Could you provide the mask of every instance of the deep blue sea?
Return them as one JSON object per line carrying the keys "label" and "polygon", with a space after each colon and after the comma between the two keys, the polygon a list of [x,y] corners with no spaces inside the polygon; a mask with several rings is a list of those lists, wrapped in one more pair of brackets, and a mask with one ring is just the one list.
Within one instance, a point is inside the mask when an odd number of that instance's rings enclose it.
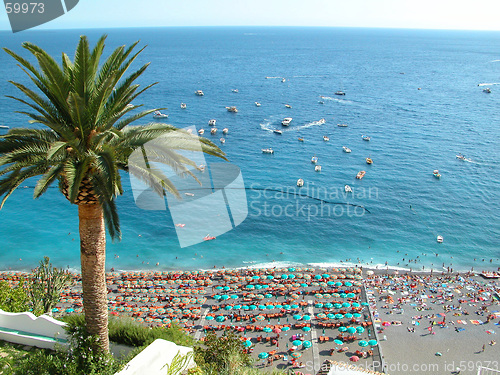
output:
{"label": "deep blue sea", "polygon": [[[451,267],[455,270],[497,268],[500,264],[500,145],[500,32],[319,28],[270,28],[260,27],[194,28],[170,28],[5,32],[0,32],[1,45],[22,54],[21,42],[30,40],[58,58],[64,50],[72,57],[79,35],[86,34],[93,44],[101,34],[108,33],[107,52],[120,45],[140,40],[140,46],[148,45],[132,67],[152,62],[139,83],[159,83],[133,102],[146,108],[167,107],[168,122],[179,127],[194,126],[208,130],[208,119],[217,119],[218,136],[204,135],[219,145],[220,129],[230,129],[222,147],[231,163],[240,167],[245,186],[269,189],[265,195],[262,190],[247,190],[249,216],[239,226],[213,240],[181,249],[170,212],[141,210],[135,205],[128,178],[124,178],[125,194],[117,199],[123,235],[121,242],[109,243],[107,265],[117,270],[234,267],[265,265],[358,263],[365,266],[394,266],[414,269]],[[0,213],[0,269],[30,270],[46,254],[56,265],[79,269],[79,251],[77,209],[64,199],[57,188],[51,189],[39,200],[32,200],[34,181],[19,189],[9,199]],[[19,95],[8,79],[31,85],[27,76],[4,51],[0,55],[0,124],[12,127],[30,126],[25,116],[14,111],[27,109],[5,95]],[[287,189],[295,190],[298,177],[306,181],[302,192],[328,202],[269,191]],[[281,136],[273,133],[285,116],[294,118]],[[310,157],[317,156],[323,171],[316,173]],[[335,202],[362,205],[370,212],[363,212]],[[239,113],[227,113],[225,106],[237,106]],[[261,148],[273,147],[275,155],[263,154]],[[359,170],[367,171],[363,180],[354,179]],[[354,194],[344,194],[344,184],[352,186]],[[470,158],[469,162],[456,159],[458,152]],[[442,179],[433,178],[433,169],[439,169]],[[194,96],[195,89],[204,91],[204,97]],[[352,154],[343,153],[342,146],[352,148]],[[362,134],[371,136],[370,142],[362,141]],[[365,164],[365,157],[372,157],[373,165]],[[443,244],[436,242],[436,235],[443,235]],[[486,87],[492,88],[490,95],[481,91]],[[343,89],[345,96],[333,95]]]}

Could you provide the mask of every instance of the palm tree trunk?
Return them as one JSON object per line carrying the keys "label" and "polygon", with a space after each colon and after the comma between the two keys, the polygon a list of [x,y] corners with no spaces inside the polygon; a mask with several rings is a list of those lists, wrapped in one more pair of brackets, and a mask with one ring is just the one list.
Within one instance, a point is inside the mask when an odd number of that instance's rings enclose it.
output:
{"label": "palm tree trunk", "polygon": [[102,206],[98,203],[94,204],[78,204],[80,241],[83,300],[84,305],[86,326],[89,333],[93,335],[98,335],[99,339],[99,347],[105,351],[109,351],[108,325],[107,290],[105,274],[105,260],[106,234]]}

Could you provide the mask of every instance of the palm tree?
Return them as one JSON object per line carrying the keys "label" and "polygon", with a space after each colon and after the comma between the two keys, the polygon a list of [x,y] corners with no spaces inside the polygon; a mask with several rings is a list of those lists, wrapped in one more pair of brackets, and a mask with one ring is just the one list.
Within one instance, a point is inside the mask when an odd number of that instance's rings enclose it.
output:
{"label": "palm tree", "polygon": [[[32,112],[20,112],[31,118],[30,122],[45,125],[34,128],[14,128],[0,138],[0,194],[3,198],[0,204],[0,209],[13,191],[27,179],[39,176],[34,192],[34,198],[38,198],[54,183],[58,183],[60,190],[71,203],[78,206],[82,283],[86,326],[89,333],[98,336],[99,347],[109,351],[108,329],[107,292],[105,277],[105,260],[106,228],[112,239],[120,239],[119,221],[114,198],[122,194],[121,171],[134,173],[161,195],[168,192],[180,197],[175,187],[160,170],[151,165],[151,160],[167,164],[177,172],[194,177],[189,167],[196,167],[194,162],[180,154],[178,150],[195,150],[201,146],[201,151],[225,159],[223,152],[211,142],[165,124],[153,124],[142,126],[130,126],[134,122],[157,110],[152,109],[133,114],[128,113],[141,106],[130,104],[154,83],[141,89],[135,81],[147,69],[148,63],[126,77],[125,73],[144,48],[132,54],[137,42],[127,48],[123,46],[116,48],[104,62],[100,62],[106,36],[101,37],[91,52],[86,36],[81,36],[73,60],[63,53],[61,66],[41,48],[26,41],[22,46],[34,56],[38,64],[38,69],[27,60],[10,50],[3,49],[15,59],[38,89],[34,91],[19,83],[9,81],[25,95],[21,98],[8,96],[31,108]],[[145,143],[166,135],[170,135],[169,151],[161,155],[155,155],[146,162],[147,167],[129,166],[128,159],[134,150],[144,150]]]}

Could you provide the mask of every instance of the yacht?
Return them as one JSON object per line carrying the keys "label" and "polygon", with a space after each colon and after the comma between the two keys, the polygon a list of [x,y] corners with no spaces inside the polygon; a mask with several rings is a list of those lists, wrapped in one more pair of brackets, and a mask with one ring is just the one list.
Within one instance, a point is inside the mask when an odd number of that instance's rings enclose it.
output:
{"label": "yacht", "polygon": [[443,236],[439,235],[437,237],[437,242],[439,243],[443,243],[444,239]]}
{"label": "yacht", "polygon": [[274,150],[272,148],[268,148],[266,149],[262,149],[262,153],[273,154],[274,154]]}
{"label": "yacht", "polygon": [[318,121],[319,124],[323,124],[326,123],[326,119],[323,118]]}
{"label": "yacht", "polygon": [[362,134],[362,139],[365,141],[370,141],[371,138],[369,136],[363,135]]}
{"label": "yacht", "polygon": [[186,109],[187,105],[185,103],[181,103],[180,108],[182,109]]}
{"label": "yacht", "polygon": [[322,169],[320,165],[316,165],[315,167],[315,171],[317,172],[321,172],[321,168]]}
{"label": "yacht", "polygon": [[284,118],[281,123],[284,126],[289,126],[292,120],[292,118],[290,117],[286,117],[288,118]]}
{"label": "yacht", "polygon": [[297,185],[298,187],[302,187],[304,184],[304,180],[301,178],[297,180]]}
{"label": "yacht", "polygon": [[239,92],[238,89],[232,89],[233,94],[234,93],[238,93]]}
{"label": "yacht", "polygon": [[333,94],[340,96],[344,96],[346,95],[345,92],[344,92],[340,90],[338,91],[337,91]]}
{"label": "yacht", "polygon": [[169,115],[167,114],[162,113],[159,111],[155,111],[153,115],[154,118],[157,119],[164,118],[168,118]]}
{"label": "yacht", "polygon": [[211,132],[212,135],[216,134],[217,130],[216,128],[212,128],[210,132]]}
{"label": "yacht", "polygon": [[231,107],[226,107],[227,111],[230,112],[237,113],[238,111],[236,107],[234,106],[229,106]]}
{"label": "yacht", "polygon": [[262,106],[261,105],[261,103],[257,102],[255,102],[255,105],[258,107]]}
{"label": "yacht", "polygon": [[373,164],[373,160],[369,157],[366,158],[366,163],[369,164]]}
{"label": "yacht", "polygon": [[282,132],[282,131],[278,129],[275,129],[273,132],[277,134],[280,134],[281,136]]}
{"label": "yacht", "polygon": [[195,93],[195,95],[200,96],[204,96],[204,94],[202,90],[196,90]]}
{"label": "yacht", "polygon": [[225,143],[225,139],[224,138],[220,138],[220,141],[223,145]]}
{"label": "yacht", "polygon": [[285,78],[282,78],[281,82],[284,82],[282,83],[286,82],[286,79]]}
{"label": "yacht", "polygon": [[346,193],[351,193],[353,192],[352,189],[349,185],[345,185],[345,186],[344,188]]}
{"label": "yacht", "polygon": [[343,123],[341,124],[337,124],[338,127],[348,127],[348,125]]}
{"label": "yacht", "polygon": [[490,88],[486,88],[482,90],[484,91],[482,92],[487,93],[491,93],[491,89]]}
{"label": "yacht", "polygon": [[365,171],[360,171],[356,176],[357,179],[362,179],[366,173]]}
{"label": "yacht", "polygon": [[314,155],[311,159],[312,164],[313,163],[317,163],[318,162],[318,158],[315,156]]}
{"label": "yacht", "polygon": [[4,125],[0,125],[0,128],[3,129],[9,129],[9,126]]}
{"label": "yacht", "polygon": [[324,135],[326,136],[323,136],[323,140],[325,141],[329,141],[330,140],[328,136]]}
{"label": "yacht", "polygon": [[216,123],[216,119],[211,119],[210,121],[209,119],[208,125],[211,126],[215,126]]}
{"label": "yacht", "polygon": [[288,108],[292,108],[292,106],[288,104],[285,104],[285,107]]}
{"label": "yacht", "polygon": [[225,128],[222,130],[223,134],[227,134],[228,132],[228,128]]}
{"label": "yacht", "polygon": [[345,146],[341,147],[343,148],[343,151],[347,153],[351,153],[351,149]]}
{"label": "yacht", "polygon": [[198,166],[198,169],[202,172],[206,171],[205,170],[205,165],[202,164]]}
{"label": "yacht", "polygon": [[433,171],[433,176],[439,179],[441,177],[441,173],[440,175],[439,170],[437,170],[437,169]]}
{"label": "yacht", "polygon": [[199,129],[198,132],[198,134],[203,135],[205,131],[203,130],[205,129]]}

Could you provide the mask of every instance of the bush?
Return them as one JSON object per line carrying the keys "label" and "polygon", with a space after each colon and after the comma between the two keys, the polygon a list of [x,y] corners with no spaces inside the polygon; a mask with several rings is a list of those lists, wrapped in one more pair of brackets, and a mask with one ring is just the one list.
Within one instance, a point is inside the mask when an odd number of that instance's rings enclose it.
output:
{"label": "bush", "polygon": [[0,281],[0,309],[9,312],[17,313],[26,311],[26,306],[29,300],[28,296],[24,287],[25,280],[21,279],[17,287],[12,287],[5,281]]}

